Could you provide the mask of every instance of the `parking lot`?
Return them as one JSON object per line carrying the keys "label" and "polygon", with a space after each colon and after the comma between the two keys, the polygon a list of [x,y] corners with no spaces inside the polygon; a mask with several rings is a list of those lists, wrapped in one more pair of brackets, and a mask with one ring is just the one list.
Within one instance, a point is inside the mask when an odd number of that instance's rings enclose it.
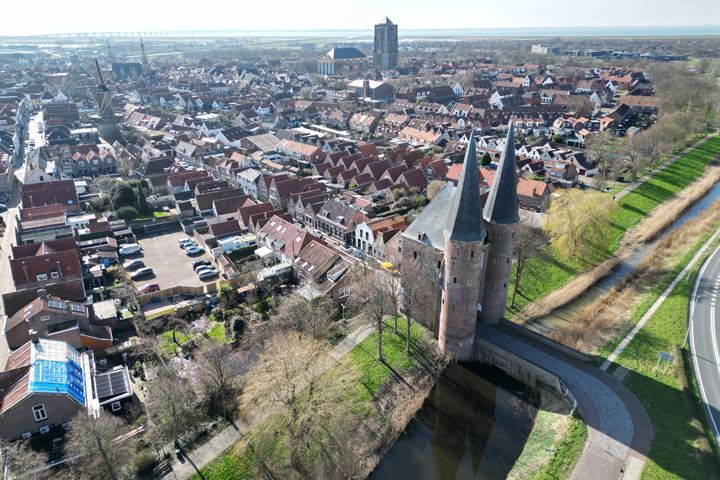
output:
{"label": "parking lot", "polygon": [[196,287],[216,281],[217,278],[205,281],[200,280],[192,267],[192,262],[202,259],[211,259],[206,253],[190,257],[185,254],[184,250],[179,247],[178,240],[188,236],[182,232],[177,232],[140,240],[138,240],[143,252],[121,258],[123,263],[128,259],[140,258],[146,266],[153,269],[154,276],[149,276],[133,282],[136,287],[140,287],[148,283],[157,283],[162,289],[180,286]]}

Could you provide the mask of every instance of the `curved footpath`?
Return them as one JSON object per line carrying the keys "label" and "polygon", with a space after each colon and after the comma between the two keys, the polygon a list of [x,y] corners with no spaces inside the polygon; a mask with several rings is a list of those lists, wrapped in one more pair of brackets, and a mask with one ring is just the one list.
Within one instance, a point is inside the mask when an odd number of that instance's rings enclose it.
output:
{"label": "curved footpath", "polygon": [[639,478],[652,441],[653,433],[651,422],[638,400],[618,380],[594,366],[537,340],[515,328],[501,324],[494,326],[478,324],[477,335],[495,345],[559,376],[577,400],[577,408],[588,427],[588,440],[571,478],[581,480],[591,480]]}

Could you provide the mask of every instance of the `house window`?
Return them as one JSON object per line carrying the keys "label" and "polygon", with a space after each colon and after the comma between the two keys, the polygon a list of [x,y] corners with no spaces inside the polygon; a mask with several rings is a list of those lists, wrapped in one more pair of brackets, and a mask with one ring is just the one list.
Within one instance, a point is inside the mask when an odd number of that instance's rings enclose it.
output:
{"label": "house window", "polygon": [[348,296],[349,296],[349,289],[345,287],[341,287],[338,292],[339,298],[344,298]]}
{"label": "house window", "polygon": [[41,316],[40,320],[43,322],[46,322],[50,320],[51,318],[52,317],[45,315],[47,316]]}
{"label": "house window", "polygon": [[417,259],[417,251],[414,251],[413,254],[413,258],[416,259]]}
{"label": "house window", "polygon": [[453,283],[457,283],[457,278],[455,277],[453,277]]}
{"label": "house window", "polygon": [[120,410],[121,410],[121,403],[118,401],[116,401],[111,403],[111,408],[112,412],[116,412]]}
{"label": "house window", "polygon": [[510,257],[507,257],[506,259],[506,263],[509,264],[510,262]]}
{"label": "house window", "polygon": [[55,279],[59,278],[59,272],[55,271],[52,271],[51,274],[51,278]]}
{"label": "house window", "polygon": [[41,274],[37,274],[36,277],[37,281],[44,281],[48,280],[48,278],[47,274],[43,273]]}
{"label": "house window", "polygon": [[471,251],[470,254],[470,258],[474,258],[474,251]]}
{"label": "house window", "polygon": [[36,422],[39,422],[47,419],[47,416],[45,408],[43,404],[32,407],[34,417]]}

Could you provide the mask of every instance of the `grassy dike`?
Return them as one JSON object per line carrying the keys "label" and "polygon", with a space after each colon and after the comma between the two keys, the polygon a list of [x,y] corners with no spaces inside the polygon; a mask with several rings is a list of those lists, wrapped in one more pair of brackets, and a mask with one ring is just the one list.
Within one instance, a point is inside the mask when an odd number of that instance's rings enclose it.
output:
{"label": "grassy dike", "polygon": [[587,439],[587,427],[583,421],[575,417],[540,409],[537,413],[534,426],[521,454],[508,476],[508,480],[526,480],[563,479],[569,478],[577,461],[581,455]]}
{"label": "grassy dike", "polygon": [[[669,166],[626,195],[617,202],[618,207],[611,219],[611,229],[608,234],[609,240],[607,249],[598,253],[592,263],[599,263],[618,250],[624,235],[627,231],[638,224],[654,209],[663,202],[673,197],[701,176],[710,162],[720,154],[720,137],[713,137],[687,153]],[[514,308],[508,310],[509,316],[521,310],[534,301],[561,287],[578,275],[594,265],[586,262],[579,262],[566,258],[548,245],[543,250],[540,255],[532,259],[526,269],[527,273],[521,280],[519,293]],[[510,291],[514,287],[511,280]]]}
{"label": "grassy dike", "polygon": [[[654,430],[654,439],[643,474],[644,479],[720,479],[718,460],[709,441],[698,397],[692,388],[693,369],[690,359],[683,348],[688,324],[688,305],[695,279],[703,261],[718,245],[720,238],[707,250],[707,254],[692,269],[687,279],[679,282],[667,299],[626,348],[610,369],[611,373],[621,366],[629,371],[623,382],[642,403],[652,422]],[[639,319],[649,308],[710,237],[710,233],[699,240],[666,275],[664,280],[636,304],[633,314],[633,320]],[[669,368],[656,368],[658,354],[661,350],[675,355],[675,364]],[[603,354],[608,354],[617,342],[603,349]]]}

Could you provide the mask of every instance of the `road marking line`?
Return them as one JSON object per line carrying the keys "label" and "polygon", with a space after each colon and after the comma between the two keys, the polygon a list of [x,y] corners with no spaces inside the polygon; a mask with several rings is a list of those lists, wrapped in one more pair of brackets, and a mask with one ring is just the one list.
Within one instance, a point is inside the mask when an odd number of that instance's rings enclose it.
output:
{"label": "road marking line", "polygon": [[720,433],[711,409],[708,402],[701,375],[697,358],[695,345],[694,330],[694,312],[697,299],[697,291],[706,269],[720,249],[720,245],[705,261],[697,277],[693,290],[690,312],[688,335],[690,339],[690,346],[694,369],[703,402],[712,426],[716,441],[720,441]]}
{"label": "road marking line", "polygon": [[[682,279],[689,274],[692,269],[712,243],[720,234],[719,228],[707,241],[693,257],[687,265],[675,278],[672,282],[641,318],[631,331],[626,335],[615,349],[601,365],[600,369],[606,371],[621,354],[627,346],[655,313],[669,296]],[[695,298],[695,291],[692,296]]]}

